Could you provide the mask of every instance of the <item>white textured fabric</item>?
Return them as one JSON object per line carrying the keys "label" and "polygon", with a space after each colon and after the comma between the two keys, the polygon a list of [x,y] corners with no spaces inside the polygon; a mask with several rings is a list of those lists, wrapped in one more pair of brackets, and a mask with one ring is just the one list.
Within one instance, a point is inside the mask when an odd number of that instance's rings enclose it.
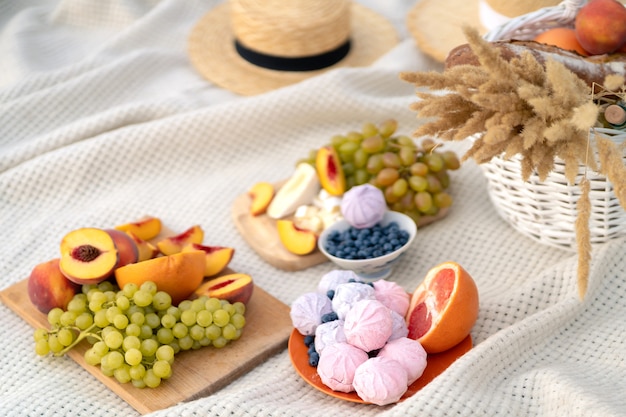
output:
{"label": "white textured fabric", "polygon": [[[199,77],[190,65],[185,52],[186,37],[193,24],[217,2],[208,0],[60,0],[25,0],[0,2],[0,290],[25,278],[35,264],[57,256],[60,236],[80,226],[108,227],[151,213],[178,231],[198,222],[205,228],[208,242],[236,247],[232,268],[252,275],[257,284],[287,304],[305,292],[314,291],[322,275],[333,268],[327,263],[299,272],[285,272],[269,266],[245,243],[230,219],[231,202],[257,180],[278,181],[291,173],[296,160],[328,141],[332,135],[360,128],[364,122],[396,118],[405,133],[410,133],[420,122],[408,106],[415,99],[413,87],[398,80],[399,71],[440,68],[418,52],[404,27],[404,18],[413,1],[363,2],[392,19],[404,40],[371,68],[337,70],[297,85],[247,99],[216,88]],[[623,239],[594,249],[588,296],[581,302],[576,294],[576,255],[530,241],[499,219],[487,196],[481,169],[469,161],[451,177],[454,205],[446,218],[417,232],[419,237],[392,277],[409,292],[415,288],[430,267],[447,260],[458,261],[475,277],[480,293],[480,314],[472,333],[476,346],[424,389],[399,405],[381,407],[344,402],[317,391],[301,380],[292,367],[286,349],[211,396],[153,413],[157,416],[264,416],[427,415],[618,416],[626,414],[626,345],[624,335],[626,259]],[[38,358],[33,351],[32,328],[4,305],[0,305],[0,416],[136,416],[134,409],[68,358]],[[465,144],[451,147],[461,152]]]}

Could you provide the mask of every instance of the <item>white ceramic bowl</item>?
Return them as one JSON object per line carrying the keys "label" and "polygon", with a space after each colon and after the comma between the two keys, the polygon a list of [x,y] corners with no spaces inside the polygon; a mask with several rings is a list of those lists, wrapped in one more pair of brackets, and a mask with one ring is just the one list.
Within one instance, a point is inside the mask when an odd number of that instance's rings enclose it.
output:
{"label": "white ceramic bowl", "polygon": [[402,254],[408,249],[414,240],[417,232],[417,228],[415,222],[408,216],[399,212],[388,210],[380,222],[382,226],[386,226],[392,222],[396,222],[401,230],[406,230],[409,234],[409,239],[405,245],[393,252],[385,255],[374,258],[358,260],[352,260],[339,258],[331,255],[326,251],[327,241],[330,234],[335,231],[342,232],[351,227],[345,219],[337,222],[322,232],[318,240],[318,248],[326,257],[342,269],[354,271],[359,277],[365,281],[372,281],[386,278],[391,274],[393,265],[400,259]]}

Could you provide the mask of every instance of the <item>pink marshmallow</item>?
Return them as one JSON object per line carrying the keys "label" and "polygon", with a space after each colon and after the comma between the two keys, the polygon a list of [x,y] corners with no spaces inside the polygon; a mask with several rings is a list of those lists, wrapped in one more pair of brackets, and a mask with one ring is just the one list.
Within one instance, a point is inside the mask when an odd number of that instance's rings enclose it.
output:
{"label": "pink marshmallow", "polygon": [[361,300],[354,304],[352,308],[347,314],[344,323],[344,332],[347,342],[367,352],[379,349],[383,347],[393,332],[393,326],[392,311],[377,300]]}
{"label": "pink marshmallow", "polygon": [[317,372],[322,382],[334,391],[347,392],[345,393],[354,391],[353,384],[353,379],[357,368],[362,364],[368,360],[368,354],[360,349],[354,346],[344,342],[340,342],[328,346],[324,349],[320,357],[317,368]]}
{"label": "pink marshmallow", "polygon": [[353,381],[353,386],[359,397],[365,401],[381,406],[397,402],[407,390],[407,373],[403,366],[398,362],[392,359],[385,357],[375,357],[366,361],[356,369]]}
{"label": "pink marshmallow", "polygon": [[401,364],[406,370],[408,379],[406,385],[410,385],[418,379],[422,375],[427,364],[427,353],[419,342],[409,338],[403,337],[388,342],[378,353],[377,357],[384,357],[395,360]]}

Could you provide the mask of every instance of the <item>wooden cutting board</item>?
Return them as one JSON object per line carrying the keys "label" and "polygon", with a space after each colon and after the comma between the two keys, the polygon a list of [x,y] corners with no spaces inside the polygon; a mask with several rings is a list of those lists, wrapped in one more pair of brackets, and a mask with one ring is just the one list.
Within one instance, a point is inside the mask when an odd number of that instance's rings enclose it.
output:
{"label": "wooden cutting board", "polygon": [[[212,394],[287,347],[288,340],[293,327],[289,314],[289,307],[256,285],[246,311],[246,324],[240,339],[230,343],[221,349],[209,347],[178,353],[175,358],[172,377],[154,389],[149,388],[137,389],[129,383],[120,384],[114,378],[103,375],[99,367],[90,365],[85,362],[83,355],[90,346],[85,340],[68,353],[70,357],[139,412],[145,414],[170,407],[178,403],[192,400]],[[0,292],[0,300],[12,310],[35,328],[43,327],[48,328],[47,317],[33,306],[27,294],[27,278]],[[34,349],[34,345],[28,345],[23,349]],[[224,274],[234,272],[227,269]]]}
{"label": "wooden cutting board", "polygon": [[[232,207],[232,215],[233,221],[239,232],[249,245],[267,262],[277,268],[288,271],[298,271],[329,261],[318,249],[307,255],[297,255],[288,251],[281,242],[276,227],[276,221],[265,214],[254,216],[250,214],[251,199],[247,192],[238,196],[234,201]],[[418,228],[425,226],[442,218],[447,214],[448,209],[442,209],[436,216],[423,216],[418,223]],[[285,181],[274,184],[276,191]]]}

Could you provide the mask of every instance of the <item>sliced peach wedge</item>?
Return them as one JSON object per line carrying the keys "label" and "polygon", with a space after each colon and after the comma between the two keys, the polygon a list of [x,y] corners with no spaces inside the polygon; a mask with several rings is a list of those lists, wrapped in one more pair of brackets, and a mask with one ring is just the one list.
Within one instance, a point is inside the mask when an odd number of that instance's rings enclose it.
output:
{"label": "sliced peach wedge", "polygon": [[234,248],[218,246],[208,246],[196,243],[192,243],[183,247],[182,252],[197,250],[203,251],[206,255],[204,277],[210,277],[218,274],[224,270],[230,262],[233,257],[235,251]]}
{"label": "sliced peach wedge", "polygon": [[118,251],[118,261],[117,268],[128,264],[137,262],[139,258],[139,254],[137,245],[130,235],[121,231],[114,229],[104,229],[111,236]]}
{"label": "sliced peach wedge", "polygon": [[138,252],[138,262],[139,262],[154,258],[160,254],[160,252],[158,248],[150,242],[142,239],[135,235],[131,232],[126,232],[136,244]]}
{"label": "sliced peach wedge", "polygon": [[125,232],[129,232],[143,240],[149,240],[154,238],[160,234],[162,227],[162,223],[160,219],[156,217],[151,216],[135,222],[131,222],[115,226],[114,229]]}
{"label": "sliced peach wedge", "polygon": [[253,185],[248,191],[248,195],[251,197],[250,214],[256,216],[265,213],[272,200],[274,196],[274,186],[267,182],[258,182]]}
{"label": "sliced peach wedge", "polygon": [[346,190],[346,181],[345,177],[339,156],[334,148],[330,145],[319,148],[316,157],[316,169],[321,186],[330,194],[336,196],[343,195]]}
{"label": "sliced peach wedge", "polygon": [[204,230],[198,225],[194,225],[180,234],[164,238],[157,243],[157,246],[161,253],[165,255],[172,255],[181,252],[184,246],[194,243],[201,244],[204,238]]}
{"label": "sliced peach wedge", "polygon": [[318,236],[312,231],[298,228],[292,220],[278,220],[276,224],[279,237],[282,244],[288,251],[297,255],[305,255],[311,253],[316,249]]}
{"label": "sliced peach wedge", "polygon": [[233,273],[210,280],[202,284],[194,293],[198,296],[205,296],[227,300],[231,303],[240,302],[246,304],[250,299],[253,293],[254,286],[252,278],[250,275],[242,273]]}
{"label": "sliced peach wedge", "polygon": [[79,228],[68,233],[61,239],[60,250],[61,254],[59,264],[59,269],[69,280],[78,284],[94,284],[106,280],[113,272],[118,265],[118,251],[111,235],[104,230],[96,228]]}

